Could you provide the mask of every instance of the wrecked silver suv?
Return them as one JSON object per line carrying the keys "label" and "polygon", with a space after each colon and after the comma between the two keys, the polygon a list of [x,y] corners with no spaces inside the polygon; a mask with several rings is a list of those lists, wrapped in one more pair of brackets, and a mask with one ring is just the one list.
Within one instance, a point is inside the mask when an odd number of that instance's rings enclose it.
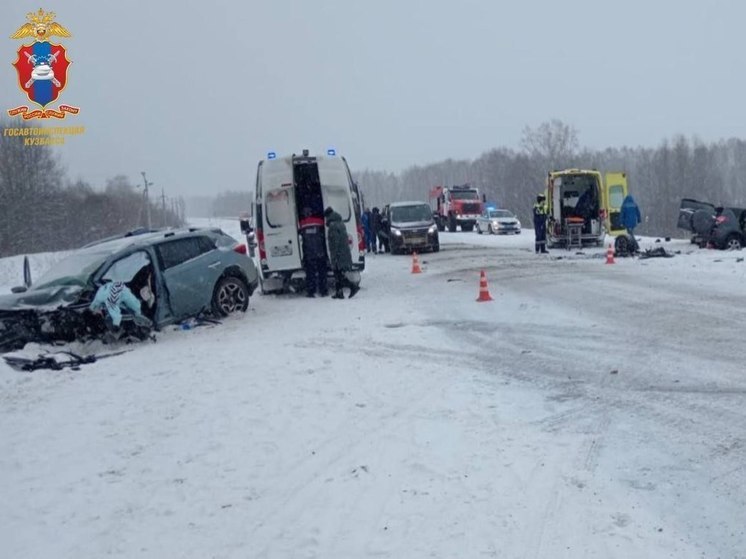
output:
{"label": "wrecked silver suv", "polygon": [[[87,245],[56,264],[32,285],[14,288],[12,294],[0,296],[0,352],[11,351],[33,341],[43,343],[62,341],[86,340],[102,336],[106,330],[106,324],[101,315],[88,309],[98,289],[107,282],[123,282],[141,302],[141,312],[155,329],[206,313],[220,317],[245,310],[259,281],[254,263],[246,254],[246,247],[219,229],[192,229],[136,233]],[[143,336],[142,325],[126,316],[121,325],[137,337]],[[30,277],[26,271],[26,283],[30,284]]]}

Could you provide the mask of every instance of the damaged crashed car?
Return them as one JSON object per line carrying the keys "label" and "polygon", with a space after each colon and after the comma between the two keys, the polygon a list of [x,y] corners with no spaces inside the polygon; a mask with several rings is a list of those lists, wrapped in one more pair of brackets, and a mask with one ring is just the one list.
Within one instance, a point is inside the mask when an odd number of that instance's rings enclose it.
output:
{"label": "damaged crashed car", "polygon": [[[100,336],[107,330],[102,315],[89,311],[89,306],[100,286],[109,281],[123,282],[141,302],[142,313],[156,329],[205,313],[220,317],[245,311],[258,282],[258,275],[253,260],[246,255],[246,247],[219,229],[202,229],[193,228],[127,235],[90,244],[74,252],[51,268],[33,286],[13,288],[13,294],[0,295],[0,351],[18,350],[30,341],[45,343],[60,341],[86,340]],[[136,321],[133,316],[124,316],[122,329],[131,328]]]}
{"label": "damaged crashed car", "polygon": [[733,207],[717,207],[710,203],[684,198],[681,202],[678,219],[677,226],[692,233],[691,242],[702,247],[710,245],[720,249],[739,250],[746,245],[746,209]]}

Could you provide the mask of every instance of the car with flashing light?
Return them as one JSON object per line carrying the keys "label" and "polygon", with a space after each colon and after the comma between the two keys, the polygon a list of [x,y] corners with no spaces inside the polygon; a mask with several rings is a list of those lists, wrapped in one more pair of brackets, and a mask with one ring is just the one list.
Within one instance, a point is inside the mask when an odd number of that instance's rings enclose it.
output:
{"label": "car with flashing light", "polygon": [[515,214],[508,209],[488,208],[477,218],[476,225],[476,230],[478,234],[486,233],[491,234],[520,234],[521,230],[521,223]]}
{"label": "car with flashing light", "polygon": [[[252,259],[247,256],[246,246],[217,228],[183,228],[185,229],[154,231],[142,230],[88,244],[55,264],[32,285],[28,265],[24,270],[25,285],[12,288],[12,294],[0,295],[0,351],[19,349],[29,342],[45,343],[79,341],[95,338],[104,333],[105,324],[102,317],[90,311],[89,307],[100,287],[108,281],[124,283],[141,303],[142,313],[156,329],[205,314],[217,317],[224,317],[247,310],[250,298],[258,284],[258,272]],[[123,317],[122,328],[126,329],[136,322],[132,315]]]}
{"label": "car with flashing light", "polygon": [[440,249],[438,227],[434,219],[433,213],[428,203],[419,201],[402,201],[389,204],[383,208],[382,222],[384,226],[384,236],[388,237],[391,254],[418,251],[425,251],[438,252]]}

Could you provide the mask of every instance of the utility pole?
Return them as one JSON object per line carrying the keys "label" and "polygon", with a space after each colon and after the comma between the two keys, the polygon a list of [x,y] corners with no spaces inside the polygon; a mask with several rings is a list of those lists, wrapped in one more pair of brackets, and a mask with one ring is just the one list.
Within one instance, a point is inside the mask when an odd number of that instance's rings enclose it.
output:
{"label": "utility pole", "polygon": [[151,216],[150,206],[149,201],[149,186],[152,186],[154,183],[147,181],[145,172],[143,170],[141,173],[143,178],[144,184],[144,193],[146,209],[147,221],[147,226],[148,230],[152,229]]}

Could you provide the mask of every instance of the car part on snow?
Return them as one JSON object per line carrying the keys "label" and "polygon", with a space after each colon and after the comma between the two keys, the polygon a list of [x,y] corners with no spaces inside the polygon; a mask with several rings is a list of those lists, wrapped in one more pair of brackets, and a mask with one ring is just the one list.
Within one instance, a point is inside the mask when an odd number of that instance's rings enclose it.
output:
{"label": "car part on snow", "polygon": [[26,372],[32,372],[41,369],[48,369],[57,371],[67,368],[74,370],[79,370],[81,365],[94,363],[102,359],[122,354],[132,350],[123,350],[114,352],[102,354],[81,355],[67,351],[49,352],[39,354],[35,357],[26,356],[21,354],[7,354],[2,357],[10,367],[16,370]]}
{"label": "car part on snow", "polygon": [[29,261],[28,256],[24,256],[23,269],[24,282],[24,286],[28,289],[32,284],[32,280]]}
{"label": "car part on snow", "polygon": [[648,249],[641,253],[640,252],[639,258],[642,259],[657,257],[672,258],[674,254],[666,251],[664,247],[658,247],[653,249]]}

